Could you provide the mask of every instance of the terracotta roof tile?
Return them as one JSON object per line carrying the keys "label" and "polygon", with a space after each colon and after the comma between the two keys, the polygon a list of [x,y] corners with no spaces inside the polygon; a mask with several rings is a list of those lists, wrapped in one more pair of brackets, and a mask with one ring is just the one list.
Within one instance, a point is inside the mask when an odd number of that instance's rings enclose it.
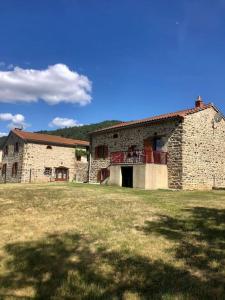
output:
{"label": "terracotta roof tile", "polygon": [[195,113],[213,106],[211,103],[206,105],[205,105],[202,107],[197,107],[190,109],[183,110],[175,112],[159,115],[151,117],[138,120],[131,121],[127,122],[123,122],[116,125],[94,131],[91,133],[96,133],[109,130],[118,129],[135,125],[146,124],[158,121],[177,118],[182,118],[190,114]]}
{"label": "terracotta roof tile", "polygon": [[26,141],[31,142],[51,144],[59,145],[72,146],[79,145],[88,146],[89,144],[89,142],[81,140],[71,139],[58,136],[43,134],[28,132],[16,129],[13,129],[12,132],[22,139]]}

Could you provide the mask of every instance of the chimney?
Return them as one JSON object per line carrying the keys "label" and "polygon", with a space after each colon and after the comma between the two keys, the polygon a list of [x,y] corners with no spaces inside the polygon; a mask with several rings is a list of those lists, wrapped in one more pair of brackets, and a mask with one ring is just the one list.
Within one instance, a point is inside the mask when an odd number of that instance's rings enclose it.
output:
{"label": "chimney", "polygon": [[204,107],[204,103],[202,98],[200,97],[202,96],[198,96],[195,102],[195,107],[198,108],[203,108]]}

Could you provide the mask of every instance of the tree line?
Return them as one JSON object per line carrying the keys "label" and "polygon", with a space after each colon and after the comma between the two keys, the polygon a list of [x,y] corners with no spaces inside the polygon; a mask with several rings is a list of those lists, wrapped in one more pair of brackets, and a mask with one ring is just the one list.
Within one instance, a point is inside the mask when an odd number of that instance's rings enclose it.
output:
{"label": "tree line", "polygon": [[[89,141],[89,133],[94,131],[100,129],[112,126],[117,124],[121,122],[122,121],[112,120],[108,120],[101,122],[87,125],[70,127],[59,129],[49,131],[45,130],[39,131],[37,132],[40,133],[54,135],[61,136],[67,138],[71,138]],[[0,140],[0,149],[2,149],[4,143],[7,137],[1,137]]]}

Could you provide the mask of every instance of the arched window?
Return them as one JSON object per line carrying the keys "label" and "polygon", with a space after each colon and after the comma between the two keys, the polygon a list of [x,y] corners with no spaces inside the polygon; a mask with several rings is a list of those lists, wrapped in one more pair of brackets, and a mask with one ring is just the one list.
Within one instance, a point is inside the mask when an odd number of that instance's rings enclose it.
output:
{"label": "arched window", "polygon": [[49,149],[52,149],[52,146],[49,145],[45,148]]}

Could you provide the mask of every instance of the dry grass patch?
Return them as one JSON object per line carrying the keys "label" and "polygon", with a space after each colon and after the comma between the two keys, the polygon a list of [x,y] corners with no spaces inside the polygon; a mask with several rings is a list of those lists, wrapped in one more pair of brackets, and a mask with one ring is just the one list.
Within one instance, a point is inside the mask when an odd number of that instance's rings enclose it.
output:
{"label": "dry grass patch", "polygon": [[75,184],[19,185],[0,185],[0,299],[163,299],[223,299],[225,292],[225,192],[194,192],[148,191],[125,189],[115,187]]}

